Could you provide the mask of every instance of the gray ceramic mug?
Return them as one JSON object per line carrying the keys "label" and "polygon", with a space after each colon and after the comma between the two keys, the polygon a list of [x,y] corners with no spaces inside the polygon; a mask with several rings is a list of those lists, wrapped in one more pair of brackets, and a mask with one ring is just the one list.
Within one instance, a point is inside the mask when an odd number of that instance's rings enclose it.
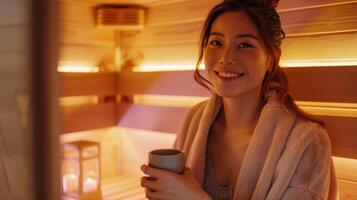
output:
{"label": "gray ceramic mug", "polygon": [[152,151],[151,150],[148,154],[149,158],[149,166],[161,169],[169,170],[180,174],[183,173],[184,169],[184,153],[178,150],[174,149],[157,149]]}

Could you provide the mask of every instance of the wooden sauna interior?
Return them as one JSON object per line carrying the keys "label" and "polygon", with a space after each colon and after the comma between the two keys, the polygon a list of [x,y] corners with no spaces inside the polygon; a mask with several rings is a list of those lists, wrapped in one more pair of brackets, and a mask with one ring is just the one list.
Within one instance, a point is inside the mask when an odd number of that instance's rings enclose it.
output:
{"label": "wooden sauna interior", "polygon": [[[133,199],[146,199],[142,189],[139,185],[140,165],[146,162],[147,152],[153,149],[171,147],[187,110],[196,103],[209,97],[209,93],[193,81],[193,71],[198,51],[198,41],[203,21],[208,11],[221,0],[58,0],[59,11],[58,24],[59,25],[57,86],[50,88],[59,92],[58,106],[60,111],[57,117],[59,128],[59,142],[64,143],[80,140],[98,141],[101,146],[102,192],[104,200]],[[332,145],[333,158],[338,178],[340,200],[357,200],[357,13],[357,0],[281,0],[278,8],[286,35],[282,48],[282,64],[290,82],[290,92],[301,108],[325,121]],[[142,30],[120,30],[113,28],[100,28],[96,26],[95,8],[103,4],[120,5],[137,5],[145,8],[145,24]],[[6,45],[6,37],[17,36],[26,28],[26,22],[5,24],[0,17],[0,60],[19,60],[11,57],[24,50],[16,46]],[[1,90],[5,91],[0,96],[15,89],[5,86],[9,81],[9,75],[17,73],[17,67],[24,64],[16,62],[6,62],[0,66],[15,66],[1,74]],[[18,116],[6,115],[1,112],[0,117],[1,123],[0,132],[9,128]],[[0,97],[0,107],[17,113],[18,105],[12,105],[12,100]],[[22,4],[25,0],[17,0],[4,5]],[[16,81],[9,84],[23,84],[21,74]],[[1,7],[0,11],[4,11],[15,8],[15,6]],[[0,188],[0,194],[8,192]],[[2,140],[10,139],[5,135]],[[9,186],[17,184],[15,180]]]}

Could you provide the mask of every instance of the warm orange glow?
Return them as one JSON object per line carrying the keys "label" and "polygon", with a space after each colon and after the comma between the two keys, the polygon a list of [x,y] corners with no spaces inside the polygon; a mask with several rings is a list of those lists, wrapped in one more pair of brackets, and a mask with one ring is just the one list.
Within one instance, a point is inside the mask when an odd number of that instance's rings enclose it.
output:
{"label": "warm orange glow", "polygon": [[[325,59],[321,60],[315,59],[313,60],[281,60],[280,64],[282,68],[293,67],[326,67],[347,66],[357,66],[357,59]],[[185,63],[175,62],[178,64],[164,64],[160,62],[156,63],[158,64],[144,64],[133,68],[134,73],[135,72],[144,72],[167,71],[181,71],[194,70],[195,66],[194,62],[189,62]],[[203,63],[202,62],[199,69],[203,70],[205,67]]]}
{"label": "warm orange glow", "polygon": [[353,117],[357,117],[357,104],[353,103],[345,103],[325,102],[314,102],[296,101],[296,104],[303,110],[307,112],[315,115],[334,116]]}
{"label": "warm orange glow", "polygon": [[97,104],[98,104],[99,100],[99,97],[97,96],[76,96],[74,97],[61,97],[59,101],[60,106],[80,105]]}
{"label": "warm orange glow", "polygon": [[340,157],[333,157],[333,160],[337,176],[337,178],[345,180],[357,180],[357,159],[353,159]]}
{"label": "warm orange glow", "polygon": [[137,104],[149,105],[158,106],[179,107],[190,107],[196,104],[201,101],[202,101],[209,98],[208,97],[204,97],[184,96],[164,95],[134,95],[134,103]]}
{"label": "warm orange glow", "polygon": [[[176,62],[179,64],[144,64],[137,67],[134,67],[133,70],[135,72],[148,72],[165,71],[184,71],[195,70],[195,66],[194,62],[190,63],[184,63]],[[199,69],[203,70],[204,68],[204,64],[201,64],[199,68]]]}
{"label": "warm orange glow", "polygon": [[95,66],[85,65],[61,65],[59,66],[58,67],[58,72],[73,73],[95,73],[99,72],[99,67]]}
{"label": "warm orange glow", "polygon": [[327,67],[346,66],[357,66],[357,59],[327,59],[319,60],[315,59],[317,60],[281,60],[280,65],[283,67]]}
{"label": "warm orange glow", "polygon": [[[315,115],[334,116],[353,117],[357,117],[357,104],[351,103],[326,102],[316,102],[296,101],[296,104],[303,110],[307,112]],[[140,104],[157,106],[180,107],[191,107],[196,104],[202,101],[207,99],[209,97],[185,96],[163,95],[134,95],[134,104]]]}

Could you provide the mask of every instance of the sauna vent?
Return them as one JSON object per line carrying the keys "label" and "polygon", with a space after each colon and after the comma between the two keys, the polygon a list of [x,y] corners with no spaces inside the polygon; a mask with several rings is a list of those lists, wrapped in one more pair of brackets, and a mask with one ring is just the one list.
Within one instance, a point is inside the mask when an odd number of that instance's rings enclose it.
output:
{"label": "sauna vent", "polygon": [[118,30],[124,31],[129,30],[127,31],[134,30],[139,30],[143,29],[144,25],[145,15],[145,9],[141,7],[131,6],[100,6],[102,7],[97,7],[96,12],[96,24],[98,28],[112,28]]}

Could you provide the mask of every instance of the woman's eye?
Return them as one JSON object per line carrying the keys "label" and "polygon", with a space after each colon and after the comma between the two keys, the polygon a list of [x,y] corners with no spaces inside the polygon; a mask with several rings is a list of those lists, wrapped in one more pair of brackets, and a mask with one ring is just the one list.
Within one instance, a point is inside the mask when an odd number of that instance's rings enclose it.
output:
{"label": "woman's eye", "polygon": [[213,40],[209,42],[210,45],[215,46],[221,46],[221,42],[220,42],[216,40]]}
{"label": "woman's eye", "polygon": [[237,46],[240,48],[248,48],[253,47],[251,44],[247,43],[241,43]]}

